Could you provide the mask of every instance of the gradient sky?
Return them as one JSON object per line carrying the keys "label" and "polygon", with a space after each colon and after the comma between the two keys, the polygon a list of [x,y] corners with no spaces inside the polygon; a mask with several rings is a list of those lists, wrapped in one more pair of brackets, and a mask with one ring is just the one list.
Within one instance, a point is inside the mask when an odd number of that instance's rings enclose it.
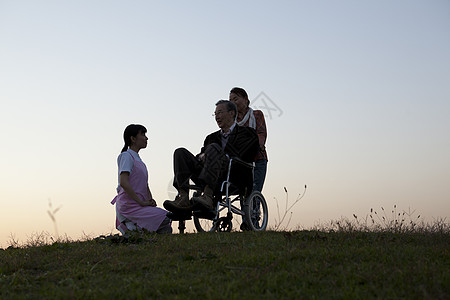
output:
{"label": "gradient sky", "polygon": [[129,123],[140,123],[148,128],[149,146],[140,153],[149,170],[149,185],[159,205],[171,195],[172,153],[178,147],[185,147],[197,154],[206,135],[218,129],[212,115],[216,100],[227,97],[231,87],[240,86],[248,91],[253,107],[265,111],[268,130],[268,175],[263,193],[269,205],[270,226],[276,224],[277,204],[284,205],[286,186],[291,203],[308,186],[305,197],[294,208],[289,228],[302,228],[352,215],[365,216],[373,209],[411,210],[428,221],[450,217],[450,3],[446,0],[353,1],[107,1],[0,1],[0,130],[2,141],[0,149],[0,246],[7,246],[11,236],[23,243],[40,232],[57,233],[47,212],[50,202],[53,209],[60,208],[55,214],[58,233],[76,239],[85,236],[114,233],[114,207],[108,203],[115,195],[117,172],[116,158],[122,148],[122,132]]}

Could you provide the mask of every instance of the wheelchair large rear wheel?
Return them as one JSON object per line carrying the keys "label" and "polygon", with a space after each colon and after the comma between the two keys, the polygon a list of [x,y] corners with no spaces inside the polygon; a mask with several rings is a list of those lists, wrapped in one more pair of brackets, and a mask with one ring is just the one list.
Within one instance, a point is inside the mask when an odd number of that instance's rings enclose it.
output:
{"label": "wheelchair large rear wheel", "polygon": [[263,231],[266,229],[268,222],[268,209],[267,204],[264,197],[261,193],[257,191],[253,191],[247,198],[244,204],[244,217],[248,228],[253,231]]}
{"label": "wheelchair large rear wheel", "polygon": [[217,224],[212,220],[204,218],[200,218],[194,215],[193,219],[195,227],[198,233],[199,232],[212,232],[216,231],[217,227],[216,228]]}

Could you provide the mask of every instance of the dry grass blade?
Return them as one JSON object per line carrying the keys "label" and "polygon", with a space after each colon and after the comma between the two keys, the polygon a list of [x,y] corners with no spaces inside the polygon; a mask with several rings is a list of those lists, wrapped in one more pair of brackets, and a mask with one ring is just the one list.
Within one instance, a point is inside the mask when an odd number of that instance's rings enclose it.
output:
{"label": "dry grass blade", "polygon": [[289,225],[292,218],[292,209],[305,195],[307,187],[305,184],[303,192],[299,194],[296,200],[289,206],[289,196],[288,191],[286,187],[284,187],[284,190],[286,194],[285,203],[285,210],[282,216],[280,216],[280,212],[278,202],[279,201],[275,198],[277,206],[277,209],[278,219],[275,220],[275,224],[272,230],[279,231],[289,213],[289,218],[286,224],[282,229],[286,229]]}

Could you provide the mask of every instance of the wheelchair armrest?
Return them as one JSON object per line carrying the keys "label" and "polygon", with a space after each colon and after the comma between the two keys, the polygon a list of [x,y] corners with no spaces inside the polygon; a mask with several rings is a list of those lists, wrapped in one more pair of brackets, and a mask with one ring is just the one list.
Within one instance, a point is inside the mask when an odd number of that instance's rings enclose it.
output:
{"label": "wheelchair armrest", "polygon": [[231,157],[230,160],[230,164],[234,162],[238,163],[244,166],[250,168],[254,168],[253,163],[248,163],[244,161],[238,157]]}
{"label": "wheelchair armrest", "polygon": [[199,185],[189,185],[188,188],[190,190],[198,191],[202,191],[204,187],[203,187]]}

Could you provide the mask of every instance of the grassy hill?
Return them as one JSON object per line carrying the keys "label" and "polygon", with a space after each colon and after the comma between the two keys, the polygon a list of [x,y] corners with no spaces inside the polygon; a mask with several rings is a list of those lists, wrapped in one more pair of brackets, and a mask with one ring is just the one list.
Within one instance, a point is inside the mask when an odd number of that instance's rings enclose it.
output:
{"label": "grassy hill", "polygon": [[450,299],[450,233],[447,229],[434,231],[393,232],[387,231],[368,232],[351,230],[329,231],[243,232],[172,235],[134,234],[127,239],[117,236],[101,237],[84,241],[73,241],[36,244],[20,247],[11,247],[0,251],[0,299],[144,299],[148,298],[165,299],[395,299]]}

